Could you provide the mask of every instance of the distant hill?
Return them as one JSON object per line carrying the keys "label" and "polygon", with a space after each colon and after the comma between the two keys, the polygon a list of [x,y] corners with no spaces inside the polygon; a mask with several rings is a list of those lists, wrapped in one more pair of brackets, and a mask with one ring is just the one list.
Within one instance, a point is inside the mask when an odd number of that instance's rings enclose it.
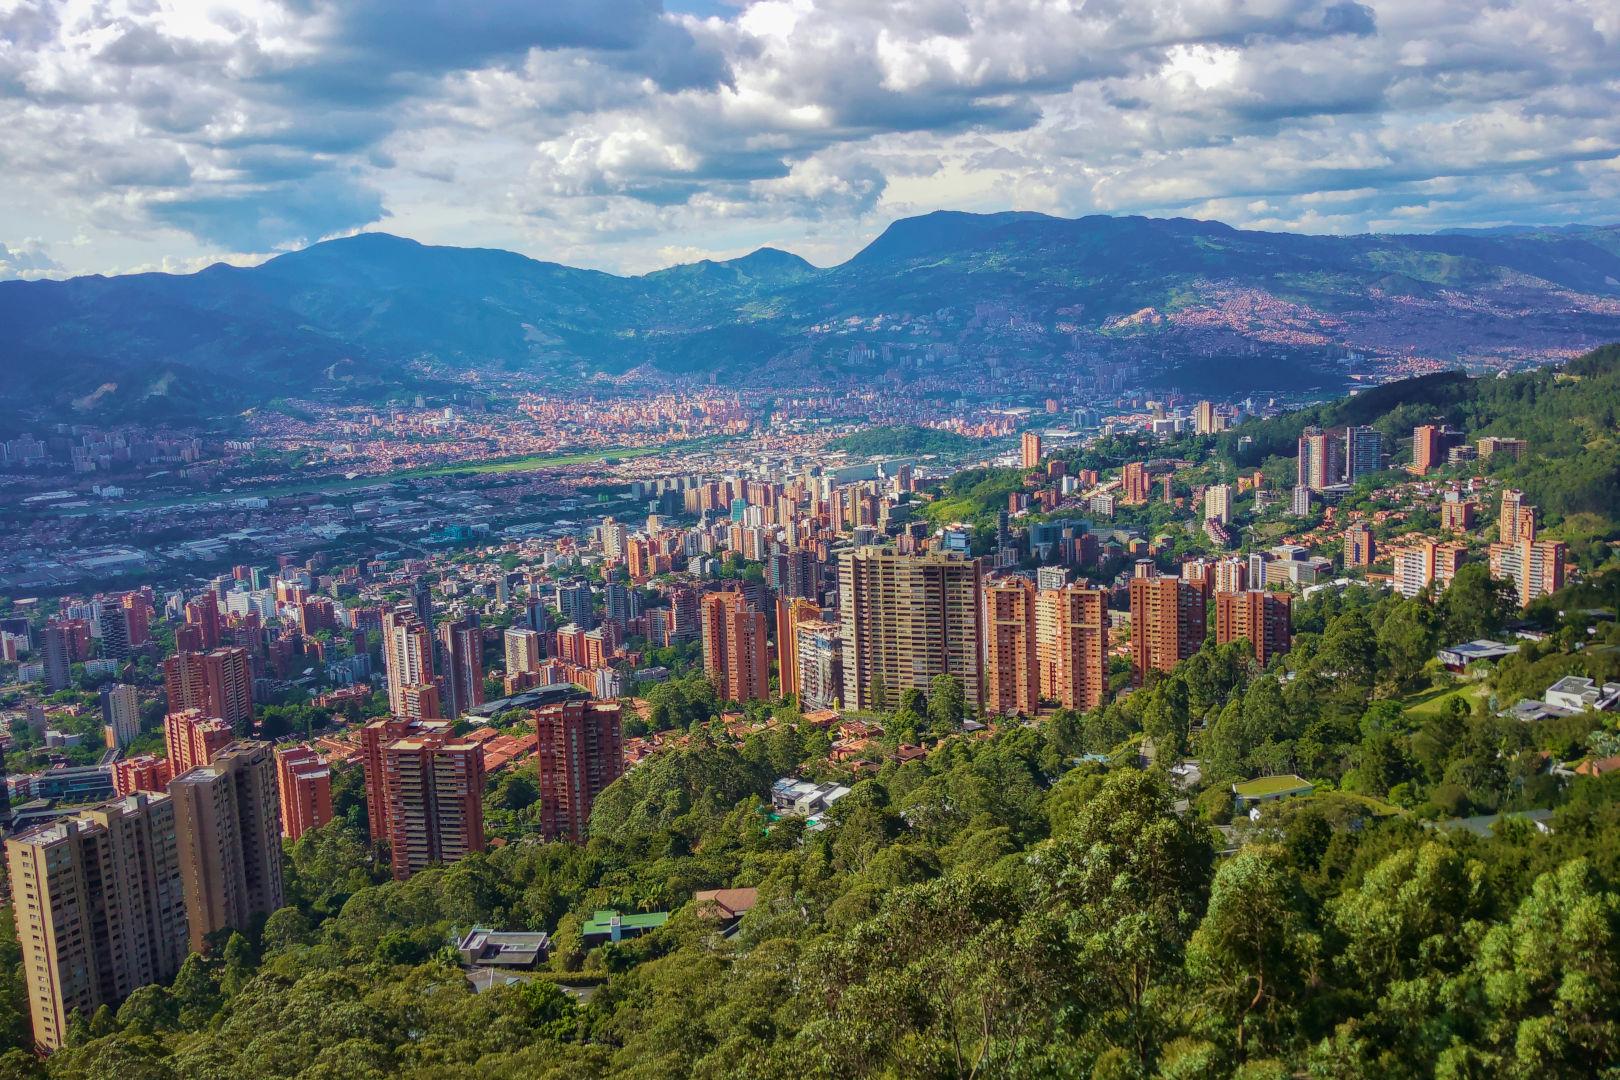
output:
{"label": "distant hill", "polygon": [[1620,338],[1620,228],[1555,228],[1425,236],[1314,236],[1243,231],[1214,222],[1097,216],[1071,220],[1030,213],[941,213],[898,221],[847,263],[823,269],[778,249],[625,277],[544,262],[500,250],[433,247],[378,232],[325,242],[248,269],[217,265],[188,276],[153,274],[0,284],[0,355],[9,376],[0,387],[0,405],[80,415],[209,412],[314,391],[380,396],[459,377],[464,371],[523,372],[563,382],[637,372],[650,378],[724,376],[733,383],[786,386],[881,374],[907,380],[920,372],[980,374],[988,364],[1034,365],[1064,380],[1103,362],[1125,362],[1150,382],[1205,392],[1340,385],[1338,358],[1348,352],[1531,359]]}
{"label": "distant hill", "polygon": [[867,429],[834,439],[826,445],[829,450],[842,451],[859,456],[903,455],[952,455],[968,453],[983,447],[983,441],[950,431],[914,425],[902,425]]}

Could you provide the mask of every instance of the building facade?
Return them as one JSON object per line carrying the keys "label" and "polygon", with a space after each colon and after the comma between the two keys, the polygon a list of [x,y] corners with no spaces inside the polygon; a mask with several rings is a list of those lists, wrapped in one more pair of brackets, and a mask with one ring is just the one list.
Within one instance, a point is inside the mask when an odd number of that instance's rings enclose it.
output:
{"label": "building facade", "polygon": [[247,930],[257,914],[267,915],[284,906],[280,814],[272,753],[262,744],[235,743],[215,755],[210,763],[176,776],[168,786],[174,809],[175,832],[192,951],[206,951],[208,935],[226,929]]}
{"label": "building facade", "polygon": [[567,702],[542,708],[536,712],[537,747],[541,800],[541,833],[544,838],[584,841],[595,798],[623,772],[621,709],[617,702]]}
{"label": "building facade", "polygon": [[950,674],[961,680],[967,701],[979,704],[983,699],[980,656],[980,615],[982,608],[982,571],[979,561],[957,553],[899,554],[892,549],[867,546],[844,552],[839,561],[841,635],[844,649],[844,706],[864,710],[875,708],[874,689],[879,687],[892,705],[907,688],[927,689],[936,675]]}

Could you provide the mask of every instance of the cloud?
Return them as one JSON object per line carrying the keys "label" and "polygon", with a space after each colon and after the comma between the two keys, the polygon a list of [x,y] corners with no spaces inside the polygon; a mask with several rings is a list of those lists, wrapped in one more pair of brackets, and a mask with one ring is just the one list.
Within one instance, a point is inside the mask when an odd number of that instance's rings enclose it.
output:
{"label": "cloud", "polygon": [[63,270],[62,266],[42,250],[38,241],[25,239],[15,250],[0,242],[0,280],[23,278],[35,278],[48,276],[53,272]]}
{"label": "cloud", "polygon": [[1619,18],[1606,0],[1403,3],[1399,0],[871,0],[546,0],[216,0],[16,0],[0,9],[0,155],[12,193],[0,206],[0,235],[36,235],[68,265],[31,267],[29,273],[94,270],[226,254],[238,260],[378,223],[432,242],[493,244],[589,265],[642,268],[689,251],[734,251],[773,242],[824,261],[844,257],[898,214],[938,208],[1187,213],[1265,227],[1342,231],[1620,218]]}

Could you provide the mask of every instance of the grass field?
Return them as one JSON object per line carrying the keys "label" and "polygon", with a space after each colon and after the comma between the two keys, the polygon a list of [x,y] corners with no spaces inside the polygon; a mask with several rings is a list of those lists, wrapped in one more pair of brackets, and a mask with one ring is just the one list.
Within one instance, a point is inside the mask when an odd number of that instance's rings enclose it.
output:
{"label": "grass field", "polygon": [[1453,689],[1436,689],[1425,691],[1410,698],[1404,705],[1404,711],[1410,718],[1423,719],[1441,715],[1453,698],[1462,698],[1472,708],[1475,701],[1482,696],[1479,692],[1483,688],[1483,684],[1469,684]]}

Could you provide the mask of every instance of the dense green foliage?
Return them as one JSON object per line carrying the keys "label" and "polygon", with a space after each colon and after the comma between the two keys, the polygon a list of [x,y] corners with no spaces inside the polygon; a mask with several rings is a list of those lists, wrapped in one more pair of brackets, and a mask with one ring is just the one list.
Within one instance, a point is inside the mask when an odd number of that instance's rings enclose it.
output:
{"label": "dense green foliage", "polygon": [[903,425],[865,429],[830,441],[826,449],[860,456],[901,455],[935,455],[952,456],[966,454],[982,448],[982,441],[952,431],[915,425]]}
{"label": "dense green foliage", "polygon": [[[956,735],[967,708],[951,679],[900,694],[883,745],[903,736],[931,743],[928,757],[857,778],[825,758],[826,736],[779,703],[776,726],[728,741],[698,679],[670,684],[660,722],[689,729],[691,745],[654,755],[597,800],[588,845],[523,841],[394,883],[362,838],[350,783],[342,819],[288,849],[289,907],[187,964],[172,986],[141,988],[121,1006],[76,1023],[69,1047],[42,1064],[29,1053],[17,946],[0,933],[0,1080],[299,1080],[498,1078],[959,1078],[1585,1077],[1613,1075],[1620,1053],[1620,776],[1560,784],[1544,767],[1620,739],[1600,713],[1533,725],[1498,719],[1487,703],[1536,693],[1567,670],[1614,676],[1616,630],[1594,633],[1573,613],[1546,639],[1495,669],[1455,680],[1432,665],[1434,642],[1500,616],[1488,594],[1439,603],[1354,589],[1301,602],[1295,650],[1262,672],[1245,643],[1206,647],[1167,676],[1105,708],[979,738]],[[473,924],[553,931],[551,966],[525,983],[474,994],[445,945]],[[1225,834],[1210,827],[1234,817],[1228,781],[1293,769],[1317,783],[1315,796],[1274,805]],[[768,812],[771,781],[792,772],[854,783],[816,828]],[[580,929],[600,909],[672,912],[666,927],[648,936],[588,950]],[[689,904],[697,889],[755,886],[760,900],[728,938]],[[1485,835],[1425,827],[1424,819],[1534,807],[1555,808],[1549,835],[1509,818]],[[505,814],[532,809],[532,779],[520,769],[498,780],[490,805]],[[1187,752],[1203,761],[1204,780],[1173,782],[1164,768]],[[1157,765],[1139,765],[1144,735],[1154,739]],[[1605,597],[1620,579],[1583,587]]]}

